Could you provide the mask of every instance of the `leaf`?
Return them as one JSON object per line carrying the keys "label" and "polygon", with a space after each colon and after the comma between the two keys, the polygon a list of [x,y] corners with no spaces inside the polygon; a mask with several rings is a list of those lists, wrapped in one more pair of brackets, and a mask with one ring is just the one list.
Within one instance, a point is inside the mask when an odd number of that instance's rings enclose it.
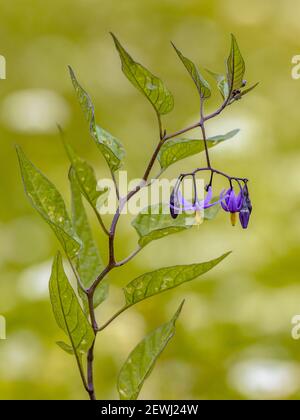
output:
{"label": "leaf", "polygon": [[125,154],[125,151],[120,141],[106,131],[97,126],[95,119],[95,113],[94,106],[90,97],[86,91],[82,87],[79,83],[72,68],[69,65],[69,70],[71,79],[80,104],[86,118],[89,124],[90,134],[94,139],[99,149],[103,155],[108,165],[112,172],[114,172],[119,169],[122,165]]}
{"label": "leaf", "polygon": [[247,94],[256,88],[259,84],[259,82],[257,82],[257,83],[246,89],[245,89],[241,92],[241,96],[243,96]]}
{"label": "leaf", "polygon": [[116,48],[120,56],[123,72],[128,79],[142,94],[144,94],[159,115],[163,115],[169,113],[174,108],[174,100],[171,93],[160,79],[154,75],[143,66],[135,61],[122,46],[114,34],[111,34],[113,38]]}
{"label": "leaf", "polygon": [[114,172],[121,168],[123,164],[123,160],[125,156],[125,151],[122,145],[118,139],[102,128],[98,126],[95,126],[95,130],[93,136],[97,146],[105,158],[112,172]]}
{"label": "leaf", "polygon": [[91,206],[96,214],[98,215],[99,204],[102,203],[104,204],[107,199],[109,192],[108,188],[99,190],[97,186],[97,182],[95,173],[93,168],[83,159],[78,156],[70,145],[66,143],[64,143],[67,153],[71,163],[76,175],[76,179],[79,187],[82,194]]}
{"label": "leaf", "polygon": [[[78,236],[82,242],[82,246],[78,254],[76,263],[78,272],[81,282],[86,288],[90,287],[97,277],[103,270],[104,266],[91,232],[86,213],[83,204],[79,186],[74,168],[72,167],[69,173],[72,195],[72,205],[73,225]],[[94,297],[94,306],[96,307],[102,303],[107,298],[108,292],[108,283],[100,283],[96,290]],[[88,303],[86,296],[79,286],[79,293],[87,309]]]}
{"label": "leaf", "polygon": [[236,90],[240,90],[243,86],[244,77],[245,71],[245,63],[236,40],[233,34],[232,37],[231,51],[227,63],[227,68],[228,72],[227,77],[229,88],[229,95],[231,96],[232,92]]}
{"label": "leaf", "polygon": [[216,80],[217,84],[217,86],[224,100],[227,98],[228,98],[229,93],[229,89],[228,82],[225,76],[220,74],[215,73],[209,70],[205,70]]}
{"label": "leaf", "polygon": [[[175,220],[171,218],[169,208],[169,204],[161,203],[143,210],[132,222],[132,224],[139,236],[139,244],[142,248],[151,242],[151,241],[160,239],[164,237],[190,228],[194,226],[195,219],[194,215],[183,213],[179,214]],[[204,219],[206,220],[210,220],[214,218],[219,210],[219,206],[215,206],[205,210]]]}
{"label": "leaf", "polygon": [[203,99],[207,99],[211,96],[211,92],[210,87],[208,83],[203,77],[200,72],[197,66],[180,52],[172,42],[172,44],[177,54],[191,76],[197,88],[201,98]]}
{"label": "leaf", "polygon": [[188,265],[180,265],[163,268],[144,274],[132,281],[123,289],[126,301],[126,306],[131,306],[143,300],[155,295],[176,287],[183,283],[195,279],[211,270],[228,256],[230,252],[208,262]]}
{"label": "leaf", "polygon": [[[49,284],[50,297],[53,311],[57,324],[65,333],[69,337],[72,349],[79,361],[81,360],[81,356],[87,352],[94,342],[94,333],[79,303],[74,291],[69,283],[64,270],[60,253],[58,253],[55,258],[53,263],[51,276]],[[59,346],[70,352],[70,346],[60,343]]]}
{"label": "leaf", "polygon": [[71,221],[68,214],[62,197],[53,184],[29,161],[19,146],[16,146],[25,191],[32,205],[52,228],[70,259],[75,258],[80,248],[80,243],[74,232]]}
{"label": "leaf", "polygon": [[184,302],[183,301],[173,317],[169,322],[164,324],[145,337],[135,348],[131,353],[122,368],[119,375],[118,382],[118,390],[121,400],[136,400],[145,381],[150,374],[158,358],[174,335],[175,333],[175,324],[181,312]]}
{"label": "leaf", "polygon": [[75,354],[74,353],[73,348],[69,345],[63,342],[60,341],[56,343],[62,350],[71,355]]}
{"label": "leaf", "polygon": [[[188,157],[199,153],[204,151],[205,147],[204,140],[200,139],[175,138],[165,142],[161,148],[158,158],[161,168],[165,169],[178,161]],[[240,130],[234,130],[226,134],[213,137],[207,139],[208,148],[211,148],[225,141],[230,139],[236,135]]]}

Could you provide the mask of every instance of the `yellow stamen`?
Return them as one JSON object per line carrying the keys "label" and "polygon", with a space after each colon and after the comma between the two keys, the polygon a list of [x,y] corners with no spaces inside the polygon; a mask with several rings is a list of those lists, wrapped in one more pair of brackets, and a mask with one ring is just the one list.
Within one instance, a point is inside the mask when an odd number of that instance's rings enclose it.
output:
{"label": "yellow stamen", "polygon": [[203,222],[204,221],[201,213],[198,209],[195,214],[195,220],[196,224],[198,227],[198,229]]}
{"label": "yellow stamen", "polygon": [[237,217],[236,218],[237,213],[230,213],[231,222],[232,226],[235,226],[236,225]]}

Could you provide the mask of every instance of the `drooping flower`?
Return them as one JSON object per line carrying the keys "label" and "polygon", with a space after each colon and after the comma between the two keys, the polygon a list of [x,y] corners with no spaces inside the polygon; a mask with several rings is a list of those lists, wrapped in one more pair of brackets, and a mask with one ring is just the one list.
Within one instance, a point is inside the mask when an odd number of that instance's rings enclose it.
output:
{"label": "drooping flower", "polygon": [[249,196],[249,192],[246,183],[242,191],[242,196],[243,200],[242,201],[242,205],[241,209],[239,213],[240,222],[244,230],[248,227],[249,221],[252,211],[252,204]]}
{"label": "drooping flower", "polygon": [[170,211],[172,218],[176,219],[179,213],[183,212],[195,211],[195,216],[196,224],[199,225],[203,222],[202,211],[213,206],[214,206],[220,202],[220,200],[211,203],[212,197],[212,187],[209,185],[206,197],[201,201],[197,195],[193,203],[186,200],[182,195],[178,189],[174,188],[174,189],[171,195],[170,202]]}
{"label": "drooping flower", "polygon": [[225,211],[230,213],[231,221],[232,225],[235,226],[236,224],[236,217],[237,213],[239,213],[242,207],[243,203],[243,200],[242,189],[237,195],[232,187],[225,192],[223,191],[221,194],[221,205],[222,207]]}

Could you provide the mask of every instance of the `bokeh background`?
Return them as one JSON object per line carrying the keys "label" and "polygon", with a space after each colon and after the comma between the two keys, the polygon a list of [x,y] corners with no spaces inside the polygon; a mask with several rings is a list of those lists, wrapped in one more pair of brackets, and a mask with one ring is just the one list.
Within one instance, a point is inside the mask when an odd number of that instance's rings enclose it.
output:
{"label": "bokeh background", "polygon": [[[167,265],[205,261],[229,250],[235,251],[228,259],[204,277],[140,304],[120,317],[99,337],[96,352],[96,382],[99,398],[118,398],[115,385],[118,372],[130,351],[145,334],[171,317],[182,298],[186,297],[186,305],[178,323],[177,334],[160,359],[142,391],[141,398],[166,399],[238,399],[267,398],[298,399],[300,395],[300,342],[291,338],[291,318],[300,312],[299,258],[300,162],[300,82],[291,78],[292,56],[300,53],[300,2],[296,0],[159,0],[80,0],[26,1],[1,1],[0,52],[7,59],[7,80],[1,81],[0,122],[1,147],[0,152],[0,313],[7,318],[7,341],[0,341],[0,399],[70,399],[85,398],[74,360],[55,345],[63,336],[55,324],[48,297],[48,281],[52,257],[58,248],[56,238],[28,203],[23,192],[14,149],[14,143],[20,144],[27,154],[58,187],[69,204],[67,175],[68,165],[56,128],[57,121],[64,127],[69,140],[81,155],[95,166],[99,178],[107,176],[105,164],[89,136],[87,127],[76,100],[66,67],[70,63],[95,102],[98,123],[121,139],[127,150],[126,167],[131,177],[139,177],[156,143],[157,130],[152,109],[142,95],[133,88],[121,72],[119,60],[108,32],[113,31],[136,58],[164,80],[175,96],[175,110],[163,120],[166,128],[173,131],[195,121],[198,115],[198,96],[189,77],[170,46],[170,40],[203,67],[222,72],[228,54],[231,31],[236,35],[246,62],[248,83],[260,81],[260,86],[242,101],[234,105],[208,126],[209,135],[221,134],[236,128],[242,129],[238,137],[211,151],[215,166],[234,174],[249,176],[254,210],[251,225],[247,231],[231,227],[226,213],[220,213],[215,221],[203,225],[199,231],[195,230],[172,236],[151,244],[129,265],[110,276],[111,288],[110,297],[97,313],[99,320],[104,320],[122,305],[121,287],[139,274]],[[128,218],[124,218],[118,231],[120,257],[135,249],[137,238]],[[167,172],[170,177],[199,164],[199,158],[190,158]],[[95,220],[91,217],[95,235],[105,258],[105,241]],[[209,103],[208,110],[214,110],[219,100],[217,93]]]}

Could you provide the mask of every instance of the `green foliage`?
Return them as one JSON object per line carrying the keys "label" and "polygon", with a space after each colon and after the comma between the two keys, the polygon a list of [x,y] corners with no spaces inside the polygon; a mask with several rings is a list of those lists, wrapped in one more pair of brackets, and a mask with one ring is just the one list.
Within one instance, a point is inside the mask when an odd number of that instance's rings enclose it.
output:
{"label": "green foliage", "polygon": [[191,76],[196,86],[198,91],[201,98],[202,99],[206,99],[210,97],[211,96],[211,92],[210,87],[208,83],[203,77],[200,72],[197,66],[190,60],[186,57],[178,50],[174,44],[172,44],[181,61],[182,61],[187,70]]}
{"label": "green foliage", "polygon": [[75,293],[70,284],[65,274],[60,253],[58,253],[55,258],[53,263],[51,276],[49,284],[50,297],[53,311],[57,324],[69,338],[71,346],[61,342],[58,343],[59,346],[69,353],[73,352],[76,356],[77,360],[80,361],[83,354],[87,353],[94,341],[94,333],[79,303]]}
{"label": "green foliage", "polygon": [[95,173],[93,168],[83,159],[77,155],[71,147],[71,146],[65,143],[65,147],[74,171],[76,178],[78,186],[82,194],[89,203],[95,212],[99,217],[98,208],[106,202],[109,193],[108,189],[99,190],[97,186],[97,182]]}
{"label": "green foliage", "polygon": [[[177,219],[171,219],[169,212],[169,204],[163,203],[151,206],[144,210],[132,221],[132,225],[139,235],[139,244],[142,248],[152,241],[157,240],[169,235],[191,228],[194,224],[194,215],[190,214],[182,213],[178,215]],[[204,215],[204,220],[212,220],[217,214],[219,210],[219,206],[215,206],[205,210]]]}
{"label": "green foliage", "polygon": [[[205,150],[204,140],[200,139],[174,138],[164,143],[162,147],[158,156],[158,160],[160,164],[161,168],[165,169],[171,165],[183,159],[202,152]],[[237,134],[238,134],[239,130],[234,130],[224,135],[221,135],[213,137],[207,139],[207,145],[209,149],[220,144],[223,142],[232,138]]]}
{"label": "green foliage", "polygon": [[[78,254],[76,263],[78,274],[83,285],[86,288],[90,287],[97,277],[103,270],[104,266],[96,245],[94,241],[83,204],[80,189],[75,170],[71,167],[69,174],[72,194],[72,207],[73,225],[77,235],[83,244]],[[106,282],[102,282],[98,287],[94,295],[94,306],[96,307],[106,299],[108,294],[108,285]],[[79,292],[87,310],[88,306],[87,297],[79,286]]]}
{"label": "green foliage", "polygon": [[95,119],[95,113],[94,106],[90,97],[86,91],[82,87],[79,83],[76,77],[74,72],[70,66],[69,68],[70,76],[79,102],[86,118],[89,124],[90,132],[97,146],[103,155],[111,171],[114,172],[118,170],[122,166],[124,157],[125,155],[125,151],[120,141],[119,140],[97,125]]}
{"label": "green foliage", "polygon": [[71,220],[67,212],[63,198],[54,185],[29,161],[20,147],[17,147],[17,151],[23,182],[27,196],[29,199],[32,205],[52,228],[63,247],[63,248],[70,259],[74,259],[79,251],[81,244],[73,229]]}
{"label": "green foliage", "polygon": [[208,262],[186,265],[180,265],[169,267],[159,269],[142,275],[132,281],[123,289],[126,301],[126,305],[130,306],[150,297],[181,285],[182,283],[190,281],[206,273],[212,269],[227,257],[230,253],[230,252]]}
{"label": "green foliage", "polygon": [[216,80],[217,86],[224,100],[228,98],[229,93],[229,89],[228,82],[225,76],[221,74],[215,73],[209,70],[206,71]]}
{"label": "green foliage", "polygon": [[119,375],[118,382],[118,389],[121,400],[136,400],[145,381],[150,374],[158,358],[174,335],[175,333],[175,325],[181,311],[184,302],[182,302],[172,319],[155,330],[145,337],[135,348],[131,353],[122,368]]}
{"label": "green foliage", "polygon": [[169,113],[174,108],[174,100],[171,93],[160,79],[154,75],[143,66],[135,61],[123,47],[114,34],[112,34],[113,39],[121,60],[123,72],[130,82],[143,94],[144,94],[154,108],[157,114],[161,115]]}
{"label": "green foliage", "polygon": [[245,63],[236,40],[233,34],[232,37],[231,49],[229,57],[227,61],[227,68],[228,72],[227,77],[229,89],[229,94],[236,90],[240,90],[243,86],[243,83],[245,71]]}

